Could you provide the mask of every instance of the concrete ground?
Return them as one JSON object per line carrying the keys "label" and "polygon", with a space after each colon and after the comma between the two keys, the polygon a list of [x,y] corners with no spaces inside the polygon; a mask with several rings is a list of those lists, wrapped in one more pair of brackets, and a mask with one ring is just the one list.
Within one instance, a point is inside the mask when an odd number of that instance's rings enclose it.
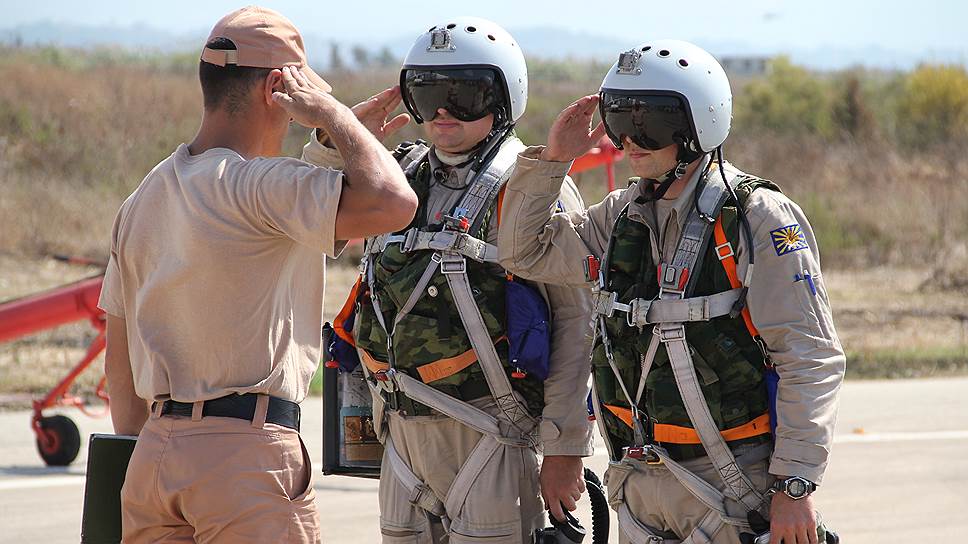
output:
{"label": "concrete ground", "polygon": [[[949,379],[848,382],[844,387],[832,461],[816,501],[826,519],[848,544],[899,542],[964,542],[968,533],[968,454],[968,378]],[[0,523],[0,543],[78,543],[86,454],[84,449],[71,467],[63,469],[46,468],[35,452],[28,411],[0,413]],[[378,543],[376,482],[348,478],[319,476],[316,481],[325,543]],[[304,436],[315,460],[321,459],[321,404],[317,398],[304,403]],[[93,432],[110,432],[110,422],[67,412],[79,425],[84,436]],[[586,463],[601,475],[607,462],[602,448]],[[589,520],[586,501],[579,519]]]}

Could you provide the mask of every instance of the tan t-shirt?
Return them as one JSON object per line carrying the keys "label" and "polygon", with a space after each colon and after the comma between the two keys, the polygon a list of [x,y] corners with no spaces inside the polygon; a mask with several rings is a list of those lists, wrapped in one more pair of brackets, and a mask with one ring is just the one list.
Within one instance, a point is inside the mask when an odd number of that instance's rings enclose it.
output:
{"label": "tan t-shirt", "polygon": [[333,238],[343,174],[290,158],[259,158],[247,161],[230,149],[216,148],[192,157],[184,144],[155,167],[122,205],[113,227],[111,254],[99,305],[106,313],[126,319],[130,358],[137,395],[146,399],[189,402],[212,399],[232,393],[259,392],[298,402],[305,397],[319,360],[324,279],[324,253],[335,257],[344,245]]}

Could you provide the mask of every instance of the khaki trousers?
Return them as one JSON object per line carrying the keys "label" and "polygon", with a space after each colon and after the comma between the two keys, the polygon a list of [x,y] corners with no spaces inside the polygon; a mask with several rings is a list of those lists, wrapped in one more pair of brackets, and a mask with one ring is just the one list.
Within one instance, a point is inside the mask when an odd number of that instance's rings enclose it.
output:
{"label": "khaki trousers", "polygon": [[[395,476],[384,457],[379,489],[380,519],[383,544],[429,544],[445,542],[452,544],[486,543],[493,544],[518,544],[532,541],[530,535],[544,524],[544,516],[538,481],[538,465],[535,452],[527,448],[501,446],[475,480],[462,507],[456,512],[446,512],[451,522],[449,540],[445,539],[441,524],[430,520],[426,512],[410,503],[410,495]],[[398,412],[388,411],[388,432],[397,451],[419,479],[429,486],[440,500],[444,501],[459,470],[483,435],[446,416],[402,416]]]}
{"label": "khaki trousers", "polygon": [[129,544],[152,543],[320,543],[319,523],[311,474],[311,462],[297,431],[272,424],[257,425],[247,420],[220,417],[190,418],[152,415],[142,429],[128,467],[122,493],[122,522],[123,542]]}
{"label": "khaki trousers", "polygon": [[[614,508],[624,500],[636,520],[653,532],[665,538],[683,539],[688,537],[710,510],[681,484],[671,472],[662,465],[650,465],[639,461],[623,482],[618,475],[619,471],[610,466],[604,475],[610,503]],[[768,472],[768,460],[764,459],[743,465],[741,456],[757,446],[739,446],[733,450],[744,471],[759,491],[764,492],[770,487],[774,479]],[[702,457],[680,463],[680,464],[721,491],[725,487],[708,458]],[[739,533],[733,526],[724,525],[714,534],[709,536],[712,544],[740,544]],[[728,515],[746,520],[747,511],[744,505],[727,498],[724,505]],[[645,544],[632,541],[620,525],[619,530],[619,543],[624,544]]]}

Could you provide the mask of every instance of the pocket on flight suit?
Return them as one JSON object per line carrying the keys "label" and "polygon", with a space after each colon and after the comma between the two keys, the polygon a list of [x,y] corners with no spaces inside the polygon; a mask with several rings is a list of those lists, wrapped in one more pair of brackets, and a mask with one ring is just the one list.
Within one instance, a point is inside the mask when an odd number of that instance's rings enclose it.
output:
{"label": "pocket on flight suit", "polygon": [[314,542],[320,542],[318,513],[315,500],[316,494],[313,485],[311,458],[301,436],[296,434],[301,451],[301,466],[291,466],[290,470],[297,471],[300,476],[293,481],[297,483],[291,493],[287,492],[290,502],[292,521],[289,526],[289,542],[297,543]]}

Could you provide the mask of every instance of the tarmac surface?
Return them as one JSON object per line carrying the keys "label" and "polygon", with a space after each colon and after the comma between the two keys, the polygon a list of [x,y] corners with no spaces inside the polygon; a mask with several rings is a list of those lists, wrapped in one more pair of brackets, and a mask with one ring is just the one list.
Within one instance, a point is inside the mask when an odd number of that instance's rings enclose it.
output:
{"label": "tarmac surface", "polygon": [[[968,543],[968,378],[937,379],[853,382],[845,383],[831,463],[815,500],[827,522],[849,544],[909,542]],[[85,448],[70,468],[46,468],[36,452],[29,411],[0,412],[0,529],[0,543],[78,543],[86,457]],[[324,543],[379,543],[376,481],[318,475],[314,484],[318,494]],[[321,459],[321,400],[313,398],[303,404],[303,433],[315,463]],[[72,410],[64,411],[79,424],[85,445],[89,432],[112,432],[108,419],[92,419]],[[600,443],[596,455],[585,462],[601,476],[608,461]],[[586,499],[578,518],[590,525]],[[611,542],[617,542],[614,514]]]}

